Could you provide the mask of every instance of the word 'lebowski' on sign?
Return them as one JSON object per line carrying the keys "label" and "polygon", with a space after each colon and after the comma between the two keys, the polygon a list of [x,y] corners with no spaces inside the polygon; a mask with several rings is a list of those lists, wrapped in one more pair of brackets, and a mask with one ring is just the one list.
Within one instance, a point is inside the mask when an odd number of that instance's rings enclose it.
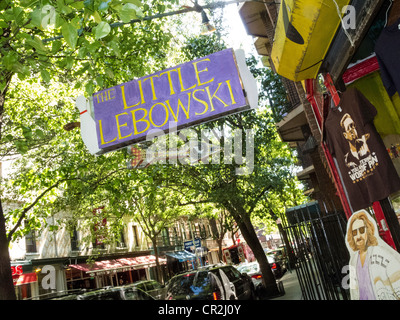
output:
{"label": "word 'lebowski' on sign", "polygon": [[[159,128],[164,127],[170,120],[178,123],[181,118],[189,120],[207,113],[211,113],[215,111],[215,103],[222,104],[224,108],[234,105],[236,102],[229,79],[226,81],[218,84],[217,88],[214,90],[207,86],[203,89],[197,89],[177,98],[174,97],[165,101],[152,104],[150,108],[138,107],[138,104],[128,106],[126,102],[123,86],[121,88],[125,112],[116,114],[113,119],[107,119],[110,121],[114,121],[115,129],[113,134],[105,139],[102,119],[98,121],[101,143],[103,145],[108,144],[117,140],[121,140],[136,135],[146,132],[152,127]],[[224,97],[223,93],[227,93],[228,97]]]}

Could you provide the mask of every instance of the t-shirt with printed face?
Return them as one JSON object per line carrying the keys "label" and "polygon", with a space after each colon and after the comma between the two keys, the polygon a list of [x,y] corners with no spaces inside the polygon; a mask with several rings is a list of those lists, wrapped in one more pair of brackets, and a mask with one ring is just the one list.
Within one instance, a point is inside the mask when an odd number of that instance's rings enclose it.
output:
{"label": "t-shirt with printed face", "polygon": [[351,206],[354,211],[369,207],[374,202],[384,199],[394,192],[400,190],[400,180],[384,144],[373,123],[373,120],[377,113],[375,108],[356,88],[352,88],[341,94],[340,104],[338,108],[328,108],[328,114],[325,120],[325,137],[330,153],[336,158],[343,182],[347,192]]}

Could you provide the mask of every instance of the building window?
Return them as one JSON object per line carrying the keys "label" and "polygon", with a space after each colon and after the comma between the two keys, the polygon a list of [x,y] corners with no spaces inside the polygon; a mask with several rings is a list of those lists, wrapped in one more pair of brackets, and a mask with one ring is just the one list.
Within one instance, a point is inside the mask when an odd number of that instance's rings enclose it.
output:
{"label": "building window", "polygon": [[104,243],[97,240],[93,243],[93,248],[96,249],[105,249],[105,245]]}
{"label": "building window", "polygon": [[201,238],[201,225],[198,223],[196,223],[195,228],[194,235],[195,239],[197,238]]}
{"label": "building window", "polygon": [[29,253],[35,253],[37,252],[36,241],[36,237],[35,232],[36,231],[32,230],[25,236],[26,246],[26,252]]}
{"label": "building window", "polygon": [[173,244],[175,245],[177,245],[181,244],[180,238],[176,226],[174,226],[173,229],[173,235],[174,233],[173,240]]}
{"label": "building window", "polygon": [[125,248],[126,246],[124,234],[124,233],[121,229],[119,236],[119,238],[117,242],[117,247],[121,248]]}
{"label": "building window", "polygon": [[107,231],[107,218],[103,218],[101,221],[101,222],[96,223],[94,227],[94,234],[95,240],[93,244],[93,248],[100,249],[105,249],[105,246],[104,241],[106,237]]}
{"label": "building window", "polygon": [[80,249],[79,250],[78,239],[78,233],[76,229],[74,227],[74,229],[71,234],[71,250],[74,251],[79,251]]}
{"label": "building window", "polygon": [[183,222],[180,226],[182,238],[184,240],[188,239],[187,238],[186,230],[185,225]]}
{"label": "building window", "polygon": [[206,239],[207,237],[207,233],[204,223],[201,227],[201,232],[200,230],[201,234],[201,238],[203,239]]}
{"label": "building window", "polygon": [[168,246],[170,245],[169,232],[167,228],[165,228],[162,230],[162,234],[163,244],[164,246]]}
{"label": "building window", "polygon": [[208,233],[208,237],[212,238],[213,235],[211,226],[209,223],[207,226]]}
{"label": "building window", "polygon": [[139,245],[138,229],[139,228],[135,225],[133,226],[132,227],[133,232],[134,244],[132,244],[136,247],[140,246]]}

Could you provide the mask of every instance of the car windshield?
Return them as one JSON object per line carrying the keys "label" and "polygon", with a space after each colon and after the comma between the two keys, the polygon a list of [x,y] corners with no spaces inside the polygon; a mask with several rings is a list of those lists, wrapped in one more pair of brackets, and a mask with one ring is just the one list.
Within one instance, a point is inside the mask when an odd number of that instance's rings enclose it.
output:
{"label": "car windshield", "polygon": [[258,272],[259,268],[259,267],[258,263],[253,263],[251,264],[246,264],[238,267],[237,270],[238,270],[242,273],[251,273]]}
{"label": "car windshield", "polygon": [[179,276],[171,280],[168,286],[168,291],[174,295],[178,296],[179,295],[185,295],[192,294],[196,295],[206,290],[206,287],[210,284],[209,279],[206,272],[198,272],[196,273],[192,273]]}
{"label": "car windshield", "polygon": [[266,254],[269,254],[277,256],[284,256],[285,254],[285,253],[284,249],[276,249],[271,251],[270,251]]}
{"label": "car windshield", "polygon": [[126,287],[124,291],[126,300],[154,300],[154,298],[150,295],[148,294],[144,291],[138,288],[132,287]]}
{"label": "car windshield", "polygon": [[274,256],[269,256],[271,255],[267,256],[267,259],[269,263],[274,263],[275,261],[275,260]]}

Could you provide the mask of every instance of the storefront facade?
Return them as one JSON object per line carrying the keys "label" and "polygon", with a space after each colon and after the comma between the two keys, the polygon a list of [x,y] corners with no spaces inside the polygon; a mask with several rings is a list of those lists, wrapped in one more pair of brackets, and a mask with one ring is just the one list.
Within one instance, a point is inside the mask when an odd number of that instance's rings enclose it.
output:
{"label": "storefront facade", "polygon": [[[103,243],[97,240],[90,243],[84,241],[90,231],[82,227],[74,229],[72,233],[63,226],[54,232],[47,229],[30,233],[25,237],[11,244],[10,254],[15,288],[18,299],[46,299],[67,291],[84,289],[91,290],[109,286],[125,285],[142,280],[157,280],[162,283],[166,281],[175,273],[209,263],[207,258],[208,248],[217,246],[210,233],[205,221],[194,221],[190,224],[178,223],[168,231],[163,232],[157,242],[158,254],[158,270],[154,249],[150,244],[140,228],[135,222],[126,220],[119,240],[114,243]],[[60,219],[69,216],[60,214]],[[226,235],[225,242],[231,239]],[[193,236],[197,241],[191,241]],[[184,251],[185,248],[193,252]]]}
{"label": "storefront facade", "polygon": [[32,266],[29,262],[25,261],[17,261],[13,263],[12,262],[11,266],[13,281],[17,299],[21,300],[29,298],[33,296],[38,295],[38,280],[36,272],[32,271]]}
{"label": "storefront facade", "polygon": [[[268,58],[271,68],[283,78],[285,83],[290,82],[299,94],[302,108],[293,109],[277,128],[284,141],[299,143],[310,153],[317,149],[324,166],[320,166],[314,161],[304,172],[304,177],[314,172],[320,175],[328,174],[335,191],[332,200],[339,199],[341,203],[335,203],[334,210],[343,210],[348,218],[356,211],[362,208],[371,211],[379,225],[381,237],[394,248],[400,249],[400,227],[398,222],[399,162],[400,131],[399,122],[400,108],[397,88],[391,87],[387,70],[396,70],[398,62],[392,61],[384,65],[379,57],[397,48],[377,40],[385,33],[399,33],[400,5],[390,1],[335,1],[336,5],[329,1],[285,1],[279,3],[257,4],[245,3],[239,11],[248,33],[254,36],[257,51]],[[343,129],[347,123],[352,129],[355,137],[354,125],[359,135],[358,140],[368,140],[370,150],[379,148],[380,155],[375,151],[365,150],[361,164],[349,160],[355,152],[346,151],[346,137],[352,136]],[[353,91],[363,101],[355,103],[359,106],[357,113],[346,102]],[[347,112],[353,121],[343,119],[343,127],[333,116],[340,106],[342,111],[342,119]],[[309,146],[310,134],[316,143],[311,152]],[[328,201],[317,198],[324,209],[329,205]],[[372,131],[364,133],[365,125],[370,126]],[[362,148],[367,149],[365,142]]]}
{"label": "storefront facade", "polygon": [[[392,5],[390,1],[352,1],[352,7],[355,13],[354,24],[359,27],[353,30],[339,29],[319,72],[324,84],[320,85],[316,79],[305,79],[305,87],[321,130],[325,135],[322,143],[344,209],[348,218],[357,210],[366,209],[372,213],[379,226],[380,236],[393,248],[400,249],[400,229],[397,216],[399,192],[398,148],[400,141],[399,121],[400,107],[398,95],[385,85],[385,67],[377,60],[377,51],[392,50],[390,46],[382,48],[378,41],[399,17],[399,5]],[[345,150],[346,146],[335,145],[334,131],[346,130],[346,122],[351,123],[357,135],[357,141],[364,140],[362,148],[368,148],[368,152],[358,151],[361,162],[354,161],[350,163],[352,153]],[[343,120],[341,124],[331,125],[336,111],[341,120],[347,115],[348,120]],[[358,98],[353,100],[351,106],[346,105],[346,100],[354,92]],[[366,199],[361,203],[360,198]],[[395,68],[394,64],[388,68]]]}
{"label": "storefront facade", "polygon": [[[90,263],[69,264],[66,270],[66,279],[68,289],[97,288],[101,288],[107,286],[116,286],[129,284],[137,281],[144,280],[157,279],[156,270],[156,257],[153,255],[141,255],[143,256],[118,258],[107,260],[94,261]],[[165,266],[167,260],[163,258],[158,258],[158,262],[160,266]]]}
{"label": "storefront facade", "polygon": [[[113,244],[88,243],[84,241],[89,231],[82,227],[77,231],[69,232],[64,226],[52,232],[47,228],[40,231],[34,231],[17,241],[11,243],[10,249],[11,267],[17,299],[44,299],[76,289],[95,289],[107,286],[126,284],[145,279],[157,279],[155,257],[152,250],[148,247],[147,240],[136,223],[127,220],[121,235],[121,239]],[[159,261],[161,272],[165,274],[166,260],[161,257]],[[63,219],[67,216],[61,214],[55,218]],[[54,224],[54,220],[49,221]]]}

